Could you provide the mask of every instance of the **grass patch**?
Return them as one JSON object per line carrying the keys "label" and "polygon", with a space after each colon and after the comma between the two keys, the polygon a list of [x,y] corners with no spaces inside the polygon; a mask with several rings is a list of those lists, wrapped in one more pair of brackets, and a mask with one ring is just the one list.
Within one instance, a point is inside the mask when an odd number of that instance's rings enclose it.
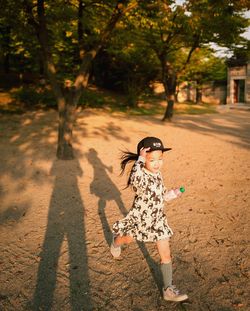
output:
{"label": "grass patch", "polygon": [[20,114],[29,111],[40,109],[48,109],[52,108],[54,109],[57,107],[55,98],[53,94],[49,88],[40,88],[33,86],[22,86],[18,88],[13,88],[7,91],[0,90],[0,112],[3,113],[16,114]]}
{"label": "grass patch", "polygon": [[215,104],[201,103],[203,104],[187,103],[176,103],[174,107],[175,114],[185,114],[196,115],[205,114],[216,113],[217,111],[216,106]]}
{"label": "grass patch", "polygon": [[[84,90],[79,102],[79,106],[83,108],[93,108],[103,110],[112,113],[120,112],[129,115],[164,115],[166,108],[166,101],[159,96],[150,94],[143,94],[138,100],[136,105],[132,106],[127,104],[128,102],[126,96],[110,91],[98,88],[94,86],[89,86],[89,88]],[[0,112],[5,113],[21,113],[31,110],[57,108],[56,101],[53,94],[49,88],[44,88],[32,86],[22,86],[22,87],[3,92],[4,91],[0,91]],[[187,102],[189,103],[175,103],[174,108],[174,114],[188,114],[195,115],[211,113],[216,113],[216,105],[210,104],[196,104]]]}

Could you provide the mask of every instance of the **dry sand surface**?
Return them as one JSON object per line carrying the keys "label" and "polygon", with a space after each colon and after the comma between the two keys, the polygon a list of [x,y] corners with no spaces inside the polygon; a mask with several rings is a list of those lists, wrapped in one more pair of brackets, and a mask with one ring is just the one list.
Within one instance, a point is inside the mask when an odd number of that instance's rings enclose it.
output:
{"label": "dry sand surface", "polygon": [[[57,134],[57,112],[32,112],[21,115],[0,115],[0,147],[1,151],[0,182],[0,310],[8,311],[39,310],[84,310],[155,311],[168,310],[213,311],[250,310],[249,297],[249,260],[250,150],[250,111],[230,110],[211,115],[195,116],[176,116],[171,124],[161,122],[159,117],[128,117],[121,114],[112,115],[91,110],[78,113],[74,136],[76,159],[71,161],[59,161],[55,158]],[[135,150],[138,140],[148,135],[160,137],[165,144],[174,149],[165,156],[163,174],[167,188],[184,185],[187,190],[182,197],[169,203],[165,207],[169,223],[175,233],[171,241],[174,271],[174,283],[183,291],[187,292],[190,298],[188,302],[181,304],[165,302],[160,295],[161,281],[158,255],[154,244],[141,244],[133,243],[124,248],[120,260],[115,260],[110,256],[109,247],[111,237],[110,229],[114,221],[121,218],[131,206],[133,194],[130,189],[123,190],[127,176],[119,177],[119,158],[121,149]]]}

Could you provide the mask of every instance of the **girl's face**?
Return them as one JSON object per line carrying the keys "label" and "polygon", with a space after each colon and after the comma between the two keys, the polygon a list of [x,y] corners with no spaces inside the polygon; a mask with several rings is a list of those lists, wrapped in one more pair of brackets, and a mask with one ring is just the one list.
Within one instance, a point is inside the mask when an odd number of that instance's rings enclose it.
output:
{"label": "girl's face", "polygon": [[163,152],[160,150],[154,150],[156,151],[148,152],[146,155],[146,157],[145,168],[152,173],[156,173],[159,172],[162,166],[163,162]]}

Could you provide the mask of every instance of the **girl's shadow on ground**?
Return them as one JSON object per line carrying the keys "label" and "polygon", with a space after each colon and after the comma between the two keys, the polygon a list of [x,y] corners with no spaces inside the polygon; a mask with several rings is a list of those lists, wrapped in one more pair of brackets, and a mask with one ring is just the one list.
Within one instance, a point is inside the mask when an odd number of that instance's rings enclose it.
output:
{"label": "girl's shadow on ground", "polygon": [[107,219],[105,211],[107,205],[107,201],[115,201],[122,215],[124,216],[128,213],[126,209],[121,198],[121,194],[119,190],[112,181],[107,173],[108,170],[111,174],[114,169],[105,165],[99,158],[97,153],[95,149],[91,148],[87,154],[87,158],[89,162],[92,166],[94,170],[93,180],[90,185],[90,193],[95,194],[98,198],[98,213],[101,220],[103,230],[106,241],[109,246],[112,239],[111,231]]}
{"label": "girl's shadow on ground", "polygon": [[[107,172],[108,171],[112,174],[112,168],[105,165],[98,156],[96,149],[91,148],[87,154],[87,158],[89,162],[93,167],[94,173],[93,180],[90,186],[90,192],[95,195],[99,198],[98,205],[98,213],[100,217],[105,238],[108,245],[109,246],[112,240],[112,236],[111,229],[107,220],[106,213],[105,209],[107,208],[107,201],[114,200],[124,218],[128,212],[124,205],[121,197],[121,193],[117,187],[113,182],[109,176]],[[146,260],[151,272],[154,279],[160,291],[162,287],[162,279],[158,264],[153,260],[148,251],[144,243],[138,241],[137,243]]]}

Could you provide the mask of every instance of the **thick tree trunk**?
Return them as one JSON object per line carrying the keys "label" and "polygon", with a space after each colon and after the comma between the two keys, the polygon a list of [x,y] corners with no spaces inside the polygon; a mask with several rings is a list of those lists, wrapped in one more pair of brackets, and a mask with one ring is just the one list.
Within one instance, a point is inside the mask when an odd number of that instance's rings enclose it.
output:
{"label": "thick tree trunk", "polygon": [[167,103],[167,107],[163,118],[162,121],[171,121],[174,113],[175,94],[176,88],[176,76],[174,72],[170,71],[169,70],[167,75],[166,73],[166,78],[163,84],[164,86],[166,97]]}
{"label": "thick tree trunk", "polygon": [[[172,63],[168,59],[168,55],[169,57],[168,51],[171,45],[170,40],[171,42],[171,34],[169,34],[167,40],[163,41],[163,48],[160,52],[157,48],[157,50],[153,47],[159,59],[161,64],[162,74],[162,80],[164,87],[166,96],[167,106],[162,122],[166,120],[171,121],[173,116],[174,106],[175,100],[177,96],[176,92],[177,82],[177,73]],[[186,61],[182,69],[179,73],[184,70],[186,66],[189,62],[193,53],[198,45],[200,39],[200,35],[194,34],[194,40],[193,45],[190,50],[187,57]]]}
{"label": "thick tree trunk", "polygon": [[180,91],[179,89],[179,85],[176,85],[176,90],[174,96],[174,100],[176,103],[180,103],[179,102],[178,96]]}
{"label": "thick tree trunk", "polygon": [[161,63],[162,75],[162,81],[164,88],[167,104],[166,110],[164,115],[162,119],[162,121],[167,121],[165,120],[171,121],[173,114],[174,107],[175,97],[177,82],[177,76],[175,71],[172,65],[168,60],[167,62],[167,55],[164,54],[166,53],[160,53],[162,54],[157,54]]}
{"label": "thick tree trunk", "polygon": [[167,96],[167,107],[163,118],[162,121],[171,121],[173,116],[174,104],[174,94],[172,94]]}
{"label": "thick tree trunk", "polygon": [[196,104],[198,104],[202,103],[202,93],[201,89],[197,88],[196,93]]}
{"label": "thick tree trunk", "polygon": [[[124,8],[123,4],[118,2],[106,27],[100,35],[100,38],[97,44],[89,51],[80,50],[81,64],[78,76],[77,76],[73,87],[66,88],[66,92],[63,92],[57,80],[57,74],[49,44],[49,40],[46,22],[44,0],[37,0],[37,13],[38,19],[37,21],[33,14],[33,8],[31,4],[28,0],[24,0],[24,4],[26,9],[29,23],[35,28],[39,42],[41,46],[42,57],[45,71],[48,76],[50,83],[58,104],[59,120],[58,139],[57,158],[65,160],[74,158],[72,143],[72,132],[75,115],[75,109],[81,95],[82,90],[88,85],[89,73],[92,61],[96,56],[98,52],[109,37],[117,22],[126,12],[137,6],[137,3],[133,3]],[[83,1],[79,0],[79,23],[78,27],[79,41],[79,45],[82,45],[82,24],[81,24],[83,5]]]}
{"label": "thick tree trunk", "polygon": [[11,49],[10,45],[11,41],[11,30],[10,26],[6,26],[6,27],[3,32],[3,37],[4,41],[3,46],[4,46],[3,50],[3,54],[4,58],[3,61],[3,65],[4,73],[8,74],[10,71],[10,53]]}
{"label": "thick tree trunk", "polygon": [[49,39],[46,24],[45,13],[44,0],[37,0],[37,5],[38,21],[37,23],[32,13],[32,9],[29,3],[26,2],[26,7],[28,14],[30,23],[35,27],[38,39],[41,46],[41,56],[45,71],[50,82],[52,89],[57,101],[58,107],[59,118],[58,135],[58,140],[57,157],[62,160],[73,159],[72,134],[72,122],[73,114],[72,108],[74,105],[69,104],[71,99],[70,93],[68,87],[64,93],[57,80],[56,70],[53,59],[49,44]]}
{"label": "thick tree trunk", "polygon": [[41,52],[38,52],[38,57],[39,69],[39,73],[42,78],[45,74],[44,66],[43,57]]}
{"label": "thick tree trunk", "polygon": [[4,72],[6,74],[8,74],[10,71],[10,54],[7,52],[6,54],[5,52],[3,64]]}
{"label": "thick tree trunk", "polygon": [[73,126],[75,119],[75,115],[76,107],[77,103],[74,94],[73,90],[67,88],[64,95],[63,102],[58,106],[62,108],[58,110],[59,114],[59,119],[58,134],[57,157],[59,159],[66,160],[70,160],[74,158],[74,154],[72,144],[73,130]]}
{"label": "thick tree trunk", "polygon": [[195,103],[198,104],[202,103],[202,88],[199,81],[197,81],[196,84],[196,96]]}

